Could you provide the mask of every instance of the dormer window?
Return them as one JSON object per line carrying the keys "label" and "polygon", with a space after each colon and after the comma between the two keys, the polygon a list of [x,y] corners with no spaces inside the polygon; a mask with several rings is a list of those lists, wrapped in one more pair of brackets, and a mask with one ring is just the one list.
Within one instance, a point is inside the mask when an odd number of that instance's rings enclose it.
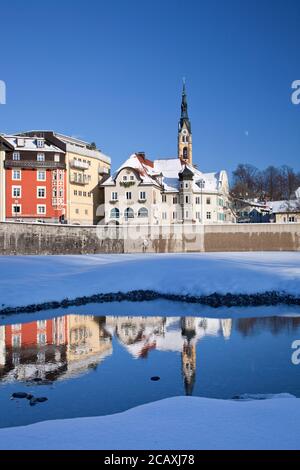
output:
{"label": "dormer window", "polygon": [[123,181],[127,181],[127,179],[128,179],[126,175],[123,176]]}
{"label": "dormer window", "polygon": [[13,160],[15,161],[19,161],[20,159],[20,152],[13,152]]}
{"label": "dormer window", "polygon": [[44,148],[44,144],[45,145],[44,139],[37,139],[36,143],[38,148]]}
{"label": "dormer window", "polygon": [[134,175],[130,175],[130,181],[134,181]]}
{"label": "dormer window", "polygon": [[40,162],[44,162],[45,160],[45,154],[43,153],[38,153],[37,156],[37,161]]}

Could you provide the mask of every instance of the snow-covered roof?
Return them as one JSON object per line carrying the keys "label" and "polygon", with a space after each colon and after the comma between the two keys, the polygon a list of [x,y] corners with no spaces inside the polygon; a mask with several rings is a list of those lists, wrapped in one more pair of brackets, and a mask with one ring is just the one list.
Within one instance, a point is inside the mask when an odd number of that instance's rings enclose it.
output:
{"label": "snow-covered roof", "polygon": [[[50,144],[48,141],[43,138],[31,137],[23,137],[11,135],[3,135],[2,138],[8,143],[17,151],[32,151],[49,152],[64,153],[63,151],[54,145]],[[38,146],[37,141],[43,141],[43,147]]]}
{"label": "snow-covered roof", "polygon": [[[193,180],[193,188],[195,193],[203,191],[206,192],[217,192],[220,186],[221,172],[209,173],[203,173],[193,166],[194,165],[187,164],[178,158],[160,159],[150,161],[140,154],[132,154],[118,169],[112,176],[102,183],[103,186],[107,186],[114,185],[117,176],[122,169],[127,168],[133,168],[139,175],[143,184],[153,184],[159,186],[166,192],[179,192],[179,174],[187,167],[194,175]],[[162,179],[160,183],[159,179],[159,175],[162,175]],[[202,189],[200,181],[204,182]]]}
{"label": "snow-covered roof", "polygon": [[147,184],[159,186],[157,179],[158,173],[154,170],[153,166],[153,162],[143,157],[138,154],[132,154],[118,169],[112,176],[102,183],[103,186],[108,186],[113,185],[120,171],[125,168],[130,168],[134,170],[139,176],[143,184]]}
{"label": "snow-covered roof", "polygon": [[267,203],[273,213],[278,213],[295,212],[300,212],[300,201],[296,199],[297,200],[288,200],[274,201],[270,201]]}

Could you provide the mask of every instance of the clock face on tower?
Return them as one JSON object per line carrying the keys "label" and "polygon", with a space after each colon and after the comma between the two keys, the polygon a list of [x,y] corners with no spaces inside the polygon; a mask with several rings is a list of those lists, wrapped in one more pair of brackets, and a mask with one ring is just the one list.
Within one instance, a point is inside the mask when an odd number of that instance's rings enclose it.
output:
{"label": "clock face on tower", "polygon": [[186,129],[183,129],[182,132],[183,135],[187,135],[188,133]]}

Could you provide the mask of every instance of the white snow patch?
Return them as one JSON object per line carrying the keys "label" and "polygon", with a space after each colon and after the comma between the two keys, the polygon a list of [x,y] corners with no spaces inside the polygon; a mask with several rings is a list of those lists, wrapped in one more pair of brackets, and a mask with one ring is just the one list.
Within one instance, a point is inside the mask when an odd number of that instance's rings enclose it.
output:
{"label": "white snow patch", "polygon": [[267,449],[299,449],[300,415],[300,399],[292,398],[244,401],[220,400],[194,397],[175,397],[141,406],[122,413],[107,416],[43,422],[23,427],[0,429],[0,449],[168,449]]}

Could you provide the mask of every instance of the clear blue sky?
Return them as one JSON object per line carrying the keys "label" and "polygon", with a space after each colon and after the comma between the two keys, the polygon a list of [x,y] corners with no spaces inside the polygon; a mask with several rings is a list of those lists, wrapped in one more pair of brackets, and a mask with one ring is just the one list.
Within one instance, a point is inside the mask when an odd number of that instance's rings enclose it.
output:
{"label": "clear blue sky", "polygon": [[0,133],[37,128],[51,129],[95,142],[101,149],[112,157],[114,169],[130,154],[136,151],[145,151],[150,158],[177,156],[177,126],[180,110],[181,80],[184,75],[187,79],[188,102],[193,134],[194,161],[204,172],[223,168],[231,171],[240,162],[248,162],[261,168],[271,164],[277,165],[288,164],[300,171],[300,106],[293,105],[290,98],[292,81],[300,78],[300,0],[96,0],[28,0],[1,0],[0,42],[1,46],[0,80],[5,80],[7,87],[7,105],[0,105]]}

